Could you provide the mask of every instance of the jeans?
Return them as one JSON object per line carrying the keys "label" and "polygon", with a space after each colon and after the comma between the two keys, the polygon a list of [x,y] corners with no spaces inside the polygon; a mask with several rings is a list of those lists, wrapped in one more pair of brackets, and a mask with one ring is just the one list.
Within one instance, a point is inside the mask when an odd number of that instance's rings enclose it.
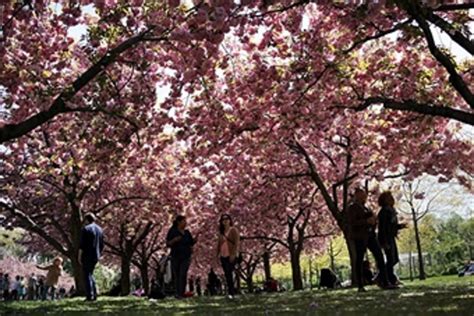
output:
{"label": "jeans", "polygon": [[234,262],[230,262],[230,257],[222,257],[220,258],[223,270],[225,275],[228,292],[228,295],[230,295],[234,296],[236,293],[233,277],[233,275],[235,264],[235,260]]}
{"label": "jeans", "polygon": [[51,286],[45,285],[43,295],[43,300],[47,300],[48,299],[48,295],[50,288],[51,290],[51,300],[55,300],[56,296],[55,295],[56,288],[53,286]]}
{"label": "jeans", "polygon": [[356,257],[356,278],[359,288],[362,288],[364,286],[363,279],[363,263],[365,254],[368,248],[371,251],[376,261],[377,267],[379,272],[379,276],[382,286],[386,286],[388,284],[387,279],[387,274],[386,267],[383,254],[379,244],[374,234],[370,234],[368,240],[360,239],[355,239]]}
{"label": "jeans", "polygon": [[97,294],[96,283],[93,274],[97,261],[93,261],[83,260],[83,271],[85,280],[85,284],[86,298],[89,300],[95,299],[97,298]]}
{"label": "jeans", "polygon": [[171,259],[173,274],[175,279],[176,295],[178,297],[184,297],[185,290],[187,281],[187,274],[191,261],[191,257],[183,257],[185,258],[177,257]]}

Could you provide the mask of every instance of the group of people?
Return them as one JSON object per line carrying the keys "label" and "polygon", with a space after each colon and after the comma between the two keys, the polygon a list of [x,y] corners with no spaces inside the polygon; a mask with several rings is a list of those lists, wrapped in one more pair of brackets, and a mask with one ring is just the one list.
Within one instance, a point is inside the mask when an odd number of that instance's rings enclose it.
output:
{"label": "group of people", "polygon": [[387,191],[381,194],[378,199],[378,203],[381,208],[377,216],[376,214],[366,206],[368,194],[363,189],[357,188],[354,193],[354,197],[352,202],[348,208],[348,215],[349,237],[353,243],[355,250],[355,275],[359,293],[366,291],[364,287],[364,259],[367,249],[371,251],[375,259],[378,271],[377,280],[379,285],[384,289],[398,289],[399,281],[394,272],[394,267],[399,261],[396,240],[399,230],[405,228],[407,224],[401,224],[398,222],[397,213],[394,207],[395,201],[391,193]]}
{"label": "group of people", "polygon": [[[14,300],[42,300],[63,298],[67,295],[71,296],[75,295],[75,288],[71,287],[68,294],[64,287],[58,288],[59,280],[63,272],[63,259],[60,257],[55,257],[50,265],[44,266],[36,265],[38,269],[47,271],[46,276],[37,276],[33,273],[29,276],[27,280],[21,276],[16,276],[14,281],[10,280],[10,275],[0,272],[0,299],[5,301]],[[82,228],[81,236],[79,256],[83,271],[86,293],[86,300],[92,301],[97,299],[97,291],[93,274],[94,269],[99,260],[104,247],[104,243],[102,230],[95,222],[95,218],[93,214],[87,214],[85,217],[86,225]]]}
{"label": "group of people", "polygon": [[[17,275],[12,283],[9,274],[0,272],[0,299],[5,301],[14,300],[45,300],[49,299],[53,300],[66,297],[67,293],[65,287],[58,288],[59,278],[62,272],[62,259],[58,257],[53,260],[53,264],[46,266],[36,266],[39,269],[48,271],[46,277],[42,275],[36,275],[33,273],[27,278]],[[71,294],[72,287],[69,294]]]}
{"label": "group of people", "polygon": [[[168,232],[166,239],[167,246],[171,248],[171,263],[175,280],[176,298],[186,298],[185,291],[188,270],[191,262],[192,250],[198,239],[193,237],[188,229],[186,229],[186,217],[182,215],[178,215],[174,221],[172,226]],[[216,259],[221,265],[225,275],[227,292],[229,298],[233,298],[237,294],[234,282],[234,275],[235,267],[238,261],[240,252],[240,235],[238,229],[234,227],[232,219],[227,213],[221,216],[219,223],[216,252]],[[214,291],[212,286],[210,292]]]}
{"label": "group of people", "polygon": [[[371,251],[375,259],[378,270],[378,284],[385,289],[397,288],[399,282],[394,272],[394,267],[398,261],[398,253],[396,243],[397,232],[407,225],[399,224],[394,206],[394,198],[390,192],[385,192],[380,195],[378,202],[381,208],[377,216],[366,206],[367,193],[359,188],[354,191],[354,198],[347,211],[349,234],[355,249],[355,276],[359,292],[365,291],[364,284],[364,260],[367,249]],[[169,230],[166,239],[166,244],[170,249],[171,264],[175,286],[175,296],[180,299],[186,297],[185,290],[188,278],[187,276],[191,261],[194,245],[198,242],[198,238],[192,236],[187,227],[186,217],[178,214]],[[0,275],[0,289],[4,298],[17,299],[26,297],[46,299],[50,295],[51,299],[55,299],[58,281],[62,271],[62,259],[58,257],[54,259],[52,264],[46,267],[38,266],[38,268],[48,271],[45,279],[31,276],[27,283],[18,276],[10,294],[10,283],[8,275]],[[84,276],[86,296],[86,301],[93,301],[97,299],[97,290],[93,272],[101,256],[104,246],[104,238],[102,228],[96,224],[94,214],[86,214],[85,219],[86,224],[82,230],[81,235],[79,256]],[[234,276],[236,265],[240,258],[240,236],[239,231],[233,224],[232,218],[227,214],[220,216],[216,241],[216,249],[215,258],[221,266],[224,273],[228,298],[233,298],[237,294],[234,282]],[[216,291],[216,285],[211,276],[207,289],[211,296]]]}

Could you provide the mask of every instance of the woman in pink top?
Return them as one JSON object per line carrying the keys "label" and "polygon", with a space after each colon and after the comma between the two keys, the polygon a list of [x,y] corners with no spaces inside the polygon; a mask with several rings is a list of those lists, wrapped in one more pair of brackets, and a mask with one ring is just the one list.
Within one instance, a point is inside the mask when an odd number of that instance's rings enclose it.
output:
{"label": "woman in pink top", "polygon": [[218,257],[220,257],[220,261],[225,275],[227,286],[229,298],[233,298],[235,296],[236,292],[234,284],[233,275],[237,257],[239,253],[240,241],[239,231],[233,225],[232,219],[227,213],[221,216],[219,223],[218,249]]}

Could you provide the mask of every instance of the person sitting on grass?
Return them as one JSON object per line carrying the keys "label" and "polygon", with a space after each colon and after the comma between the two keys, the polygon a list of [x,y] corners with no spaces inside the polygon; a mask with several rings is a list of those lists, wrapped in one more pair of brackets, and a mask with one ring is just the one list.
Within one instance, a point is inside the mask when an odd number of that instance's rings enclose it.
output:
{"label": "person sitting on grass", "polygon": [[55,298],[55,294],[56,288],[58,284],[59,278],[62,274],[62,269],[63,271],[62,265],[63,261],[61,257],[56,257],[51,265],[44,267],[38,265],[37,268],[39,269],[48,271],[46,276],[45,287],[42,299],[46,300],[48,296],[48,293],[51,289],[51,299],[54,300]]}

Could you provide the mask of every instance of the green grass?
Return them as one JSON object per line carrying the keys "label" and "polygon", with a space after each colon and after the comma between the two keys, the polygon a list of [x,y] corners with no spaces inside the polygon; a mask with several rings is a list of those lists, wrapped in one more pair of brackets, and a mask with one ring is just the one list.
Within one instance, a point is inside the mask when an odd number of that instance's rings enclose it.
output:
{"label": "green grass", "polygon": [[320,290],[280,293],[276,294],[242,295],[232,302],[222,297],[207,297],[195,298],[179,301],[172,299],[153,301],[129,297],[121,298],[102,297],[96,302],[87,304],[81,299],[70,299],[57,302],[16,302],[0,303],[0,315],[119,315],[235,315],[361,315],[448,315],[474,315],[474,277],[459,278],[455,276],[433,278],[423,281],[406,282],[404,287],[398,290],[382,291],[374,287],[368,287],[368,292],[359,294],[355,289],[329,290]]}

